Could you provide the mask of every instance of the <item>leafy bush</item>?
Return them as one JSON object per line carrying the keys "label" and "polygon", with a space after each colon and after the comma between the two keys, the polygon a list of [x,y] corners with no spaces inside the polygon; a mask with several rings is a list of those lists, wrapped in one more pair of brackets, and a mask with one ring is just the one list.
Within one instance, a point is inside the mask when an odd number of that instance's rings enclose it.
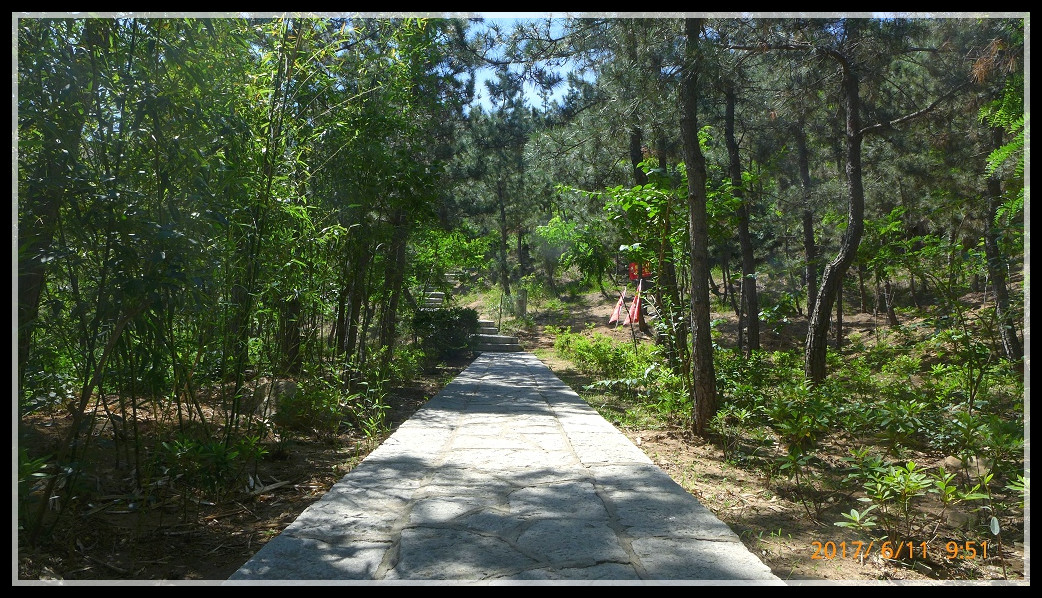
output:
{"label": "leafy bush", "polygon": [[427,353],[440,359],[447,359],[469,348],[470,344],[470,336],[478,332],[478,313],[474,309],[458,307],[417,311],[413,319],[413,328],[418,337],[422,339],[421,345]]}
{"label": "leafy bush", "polygon": [[609,379],[635,378],[642,377],[644,371],[652,362],[653,347],[646,345],[638,345],[635,349],[629,343],[621,343],[602,333],[595,333],[591,335],[571,333],[561,328],[553,328],[552,333],[555,337],[554,349],[562,356],[574,362],[579,370],[589,374]]}
{"label": "leafy bush", "polygon": [[341,394],[336,385],[320,378],[311,380],[297,392],[279,397],[277,413],[273,416],[273,423],[285,430],[300,432],[315,432],[322,436],[332,435],[338,431],[342,418],[342,410],[340,404]]}
{"label": "leafy bush", "polygon": [[384,385],[380,380],[372,382],[360,382],[358,391],[346,397],[345,402],[348,418],[356,429],[360,430],[367,438],[375,438],[387,431],[387,410],[391,407],[385,402],[386,394],[382,389]]}
{"label": "leafy bush", "polygon": [[414,379],[417,375],[431,360],[423,348],[413,345],[396,347],[394,354],[394,358],[390,361],[388,375],[389,381],[395,383],[406,383]]}
{"label": "leafy bush", "polygon": [[161,465],[173,481],[174,485],[182,488],[182,506],[186,515],[191,492],[201,491],[214,500],[220,501],[244,482],[248,467],[266,454],[258,436],[244,436],[232,444],[213,438],[198,440],[182,433],[173,440],[161,443],[162,449],[158,455]]}

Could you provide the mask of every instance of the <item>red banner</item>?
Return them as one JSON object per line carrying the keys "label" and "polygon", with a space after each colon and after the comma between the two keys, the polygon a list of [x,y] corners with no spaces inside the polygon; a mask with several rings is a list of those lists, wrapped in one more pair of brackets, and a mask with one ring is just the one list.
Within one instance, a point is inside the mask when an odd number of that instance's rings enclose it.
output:
{"label": "red banner", "polygon": [[641,273],[638,263],[632,261],[629,265],[629,276],[630,280],[637,280],[641,278],[649,277],[651,273],[649,264],[645,263]]}

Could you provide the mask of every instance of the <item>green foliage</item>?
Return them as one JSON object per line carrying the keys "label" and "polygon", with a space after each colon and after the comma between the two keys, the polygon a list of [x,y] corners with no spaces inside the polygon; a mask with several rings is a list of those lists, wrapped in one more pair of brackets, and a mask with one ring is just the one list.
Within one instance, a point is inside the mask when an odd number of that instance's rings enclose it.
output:
{"label": "green foliage", "polygon": [[853,509],[848,513],[840,513],[846,520],[833,523],[837,526],[851,528],[866,533],[873,531],[877,527],[878,519],[874,516],[868,514],[879,506],[874,504],[860,511]]}
{"label": "green foliage", "polygon": [[33,494],[37,492],[37,486],[48,479],[53,475],[47,471],[51,455],[41,457],[31,458],[25,448],[20,447],[18,451],[17,491],[18,511],[18,521],[19,529],[31,527],[35,524],[29,521],[33,511],[29,508],[33,505]]}
{"label": "green foliage", "polygon": [[1022,475],[1017,475],[1016,480],[1007,485],[1006,488],[1015,492],[1020,496],[1019,508],[1024,508],[1029,485],[1029,480]]}
{"label": "green foliage", "polygon": [[556,214],[547,224],[537,228],[536,232],[549,245],[562,248],[559,260],[561,268],[566,270],[574,266],[582,275],[581,281],[588,283],[600,283],[613,265],[614,253],[611,248],[605,245],[606,232],[600,224],[596,221],[580,226],[563,220]]}
{"label": "green foliage", "polygon": [[528,304],[533,308],[538,309],[548,301],[552,299],[552,290],[547,287],[536,275],[530,274],[521,278],[520,283],[521,288],[526,291]]}
{"label": "green foliage", "polygon": [[1024,76],[1020,73],[1015,73],[1006,79],[1002,97],[981,108],[979,114],[980,121],[1003,129],[1012,136],[1011,141],[993,150],[988,157],[986,175],[990,176],[1001,167],[1010,162],[1015,162],[1013,174],[1018,177],[1023,176],[1024,168],[1024,133],[1025,125],[1024,102]]}
{"label": "green foliage", "polygon": [[568,247],[573,243],[576,236],[576,231],[577,225],[573,222],[568,222],[564,220],[558,215],[554,215],[547,223],[536,228],[535,234],[547,243],[553,246],[563,248],[562,253],[566,252]]}
{"label": "green foliage", "polygon": [[265,454],[266,450],[261,446],[259,436],[243,436],[233,444],[228,444],[216,439],[197,439],[181,433],[175,440],[162,442],[159,457],[162,466],[174,485],[181,489],[183,507],[187,516],[187,507],[194,493],[199,492],[217,503],[230,493],[245,484],[246,472],[250,465]]}
{"label": "green foliage", "polygon": [[722,437],[722,447],[725,459],[729,460],[733,459],[742,436],[755,418],[753,412],[748,409],[729,404],[722,407],[710,421],[710,429]]}
{"label": "green foliage", "polygon": [[611,379],[635,378],[643,375],[644,369],[650,365],[652,349],[646,345],[639,345],[635,348],[630,344],[617,341],[601,333],[586,334],[569,332],[562,329],[554,329],[554,347],[558,354],[574,362],[581,371],[603,378]]}
{"label": "green foliage", "polygon": [[903,465],[891,465],[884,467],[875,467],[862,473],[866,478],[864,488],[867,498],[859,499],[879,508],[880,526],[890,540],[896,542],[912,537],[915,530],[914,525],[921,522],[921,516],[913,507],[914,501],[926,495],[931,487],[931,479],[914,462],[910,461]]}
{"label": "green foliage", "polygon": [[422,340],[422,346],[427,353],[442,359],[451,357],[467,349],[470,344],[470,337],[478,331],[478,315],[476,310],[470,308],[454,307],[418,311],[413,318],[413,329]]}
{"label": "green foliage", "polygon": [[342,403],[342,393],[338,384],[316,377],[303,382],[298,391],[280,397],[276,411],[271,420],[284,434],[293,433],[314,433],[324,438],[333,436],[339,429],[344,416]]}
{"label": "green foliage", "polygon": [[791,322],[796,315],[799,297],[791,293],[784,293],[774,301],[769,294],[760,295],[761,310],[758,315],[761,322],[769,329],[776,334],[780,333],[783,327]]}
{"label": "green foliage", "polygon": [[362,389],[346,397],[345,402],[349,418],[358,429],[368,438],[377,438],[383,435],[387,430],[386,414],[389,407],[385,401],[386,393],[381,389],[383,385],[378,383],[361,382]]}
{"label": "green foliage", "polygon": [[448,231],[432,227],[417,231],[412,245],[414,254],[413,261],[415,270],[416,286],[438,285],[448,272],[465,272],[481,269],[492,256],[496,235],[492,233],[481,235],[465,226]]}
{"label": "green foliage", "polygon": [[802,455],[815,445],[822,434],[830,428],[835,415],[836,405],[823,388],[814,386],[808,380],[801,380],[780,388],[778,394],[772,397],[766,408],[772,425],[778,433],[781,440],[788,448],[790,454]]}
{"label": "green foliage", "polygon": [[396,348],[393,358],[390,363],[388,375],[390,382],[399,384],[408,383],[414,380],[419,373],[428,369],[432,360],[423,348],[413,345],[404,345]]}
{"label": "green foliage", "polygon": [[37,410],[58,405],[74,396],[78,382],[72,359],[68,352],[58,350],[53,347],[42,347],[35,352],[27,365],[22,395],[19,399],[19,412],[26,415]]}

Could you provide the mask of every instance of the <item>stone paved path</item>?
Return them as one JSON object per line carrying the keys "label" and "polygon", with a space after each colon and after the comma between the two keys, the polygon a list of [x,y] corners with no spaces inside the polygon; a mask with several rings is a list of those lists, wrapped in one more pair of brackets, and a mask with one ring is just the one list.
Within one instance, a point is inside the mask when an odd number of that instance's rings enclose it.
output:
{"label": "stone paved path", "polygon": [[225,584],[277,583],[281,580],[367,580],[501,584],[554,580],[624,583],[653,583],[668,580],[785,585],[739,541],[738,537],[530,353],[485,353],[297,519],[240,568]]}

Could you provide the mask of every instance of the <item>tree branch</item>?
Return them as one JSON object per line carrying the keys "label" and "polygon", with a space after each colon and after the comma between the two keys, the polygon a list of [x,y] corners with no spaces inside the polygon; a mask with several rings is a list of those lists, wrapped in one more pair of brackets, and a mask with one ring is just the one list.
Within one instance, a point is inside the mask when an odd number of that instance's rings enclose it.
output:
{"label": "tree branch", "polygon": [[925,108],[898,118],[884,123],[879,123],[863,128],[859,131],[859,135],[864,135],[872,133],[878,133],[928,113],[935,109],[938,105],[950,98],[962,89],[968,86],[970,82],[966,82],[950,90]]}

